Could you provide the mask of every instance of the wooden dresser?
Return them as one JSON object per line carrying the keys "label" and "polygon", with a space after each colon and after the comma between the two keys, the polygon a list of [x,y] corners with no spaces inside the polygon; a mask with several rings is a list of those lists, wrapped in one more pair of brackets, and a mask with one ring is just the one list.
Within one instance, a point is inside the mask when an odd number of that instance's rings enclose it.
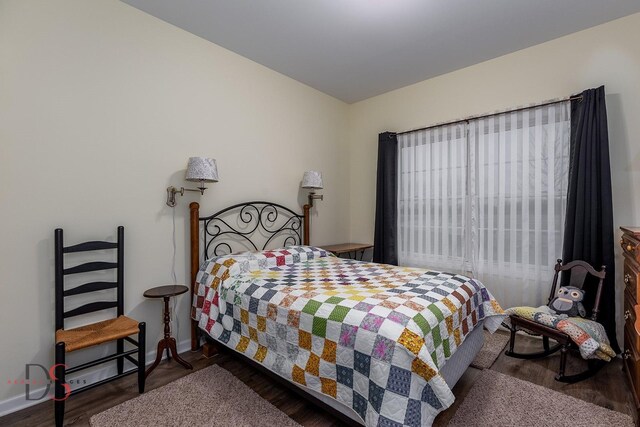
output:
{"label": "wooden dresser", "polygon": [[624,317],[625,321],[624,332],[624,359],[626,371],[630,380],[636,406],[640,408],[640,313],[638,302],[640,295],[640,227],[621,227],[623,235],[620,241],[624,257],[623,279],[625,284],[624,301]]}

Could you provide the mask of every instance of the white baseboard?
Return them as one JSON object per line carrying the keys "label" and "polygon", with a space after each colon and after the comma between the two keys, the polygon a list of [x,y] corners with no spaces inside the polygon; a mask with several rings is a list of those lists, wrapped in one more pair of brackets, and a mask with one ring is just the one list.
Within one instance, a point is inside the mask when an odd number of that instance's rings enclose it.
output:
{"label": "white baseboard", "polygon": [[[26,400],[24,393],[19,395],[0,401],[0,417],[46,401],[46,399],[36,400]],[[107,366],[93,370],[90,370],[85,373],[73,378],[89,384],[116,374],[116,368],[111,361],[109,366]],[[182,353],[191,349],[191,341],[189,339],[178,343],[177,346],[178,353]],[[155,345],[153,349],[147,352],[145,364],[148,365],[154,361],[156,356]],[[45,393],[45,386],[38,389],[31,390],[33,395],[39,395]],[[166,359],[166,355],[163,355],[162,360]]]}

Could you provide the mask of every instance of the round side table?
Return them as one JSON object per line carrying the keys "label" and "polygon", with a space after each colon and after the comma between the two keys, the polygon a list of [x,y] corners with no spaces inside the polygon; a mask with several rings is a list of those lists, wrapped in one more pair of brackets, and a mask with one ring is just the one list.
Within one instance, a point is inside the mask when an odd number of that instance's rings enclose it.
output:
{"label": "round side table", "polygon": [[169,302],[171,297],[177,296],[187,292],[189,288],[183,285],[166,285],[149,289],[142,295],[147,298],[163,298],[164,302],[164,338],[159,341],[157,347],[157,353],[155,361],[146,371],[145,376],[148,376],[157,366],[160,362],[164,351],[166,350],[168,360],[172,358],[187,369],[193,369],[192,365],[185,361],[178,355],[175,338],[171,337],[170,332],[170,315]]}

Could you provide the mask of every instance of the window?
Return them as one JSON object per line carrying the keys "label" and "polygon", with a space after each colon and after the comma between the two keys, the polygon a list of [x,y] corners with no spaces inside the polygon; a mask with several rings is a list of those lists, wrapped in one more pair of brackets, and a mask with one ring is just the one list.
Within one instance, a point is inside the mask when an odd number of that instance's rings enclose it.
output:
{"label": "window", "polygon": [[467,182],[468,169],[467,158],[467,127],[465,123],[400,135],[398,139],[399,154],[398,225],[398,258],[400,265],[423,266],[461,271],[465,260],[465,241],[467,226],[468,187]]}
{"label": "window", "polygon": [[568,181],[570,121],[569,102],[545,106],[399,135],[398,140],[398,255],[400,264],[446,270],[470,275],[482,281],[504,306],[543,304],[556,260],[561,254]]}

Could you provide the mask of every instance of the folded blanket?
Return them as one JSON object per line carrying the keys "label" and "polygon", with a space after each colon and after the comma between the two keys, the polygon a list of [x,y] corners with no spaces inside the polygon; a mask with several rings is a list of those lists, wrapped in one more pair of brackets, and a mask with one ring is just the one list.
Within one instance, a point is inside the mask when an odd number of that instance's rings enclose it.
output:
{"label": "folded blanket", "polygon": [[[594,321],[578,317],[568,317],[561,315],[556,315],[550,312],[548,306],[542,306],[537,308],[531,307],[518,307],[510,308],[505,311],[507,315],[513,314],[526,319],[531,320],[546,326],[554,328],[568,335],[578,347],[582,358],[587,359],[599,359],[605,361],[610,361],[616,354],[611,347],[604,328],[601,324]],[[510,326],[508,317],[503,322]]]}

